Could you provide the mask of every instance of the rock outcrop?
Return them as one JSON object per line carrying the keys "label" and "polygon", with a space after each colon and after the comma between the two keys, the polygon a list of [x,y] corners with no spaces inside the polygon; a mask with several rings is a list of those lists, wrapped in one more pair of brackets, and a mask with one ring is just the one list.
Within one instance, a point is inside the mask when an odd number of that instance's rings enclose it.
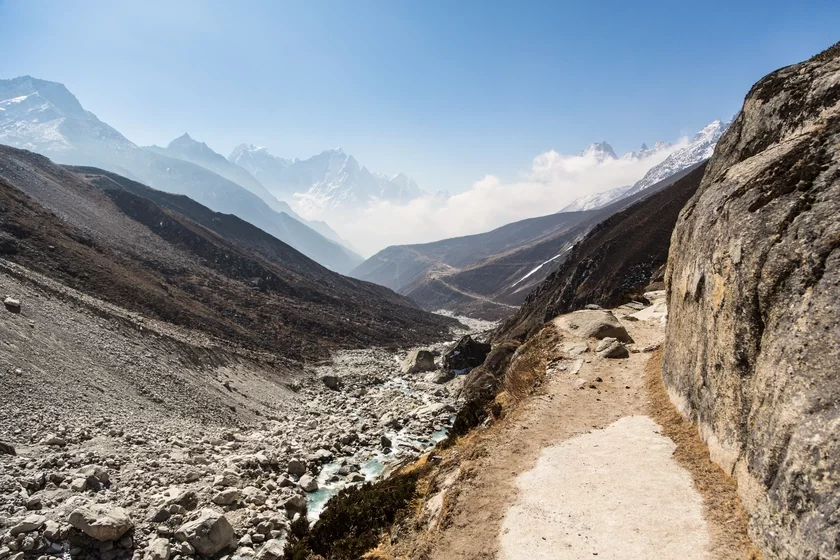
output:
{"label": "rock outcrop", "polygon": [[803,559],[840,558],[840,333],[840,44],[806,62],[784,68],[760,80],[750,91],[740,114],[718,145],[697,193],[682,211],[672,237],[667,273],[669,318],[662,376],[673,401],[685,415],[697,423],[715,461],[734,476],[752,523],[752,533],[766,558]]}
{"label": "rock outcrop", "polygon": [[443,369],[449,371],[467,371],[479,366],[483,363],[491,348],[490,344],[479,342],[475,340],[469,335],[465,335],[443,355]]}

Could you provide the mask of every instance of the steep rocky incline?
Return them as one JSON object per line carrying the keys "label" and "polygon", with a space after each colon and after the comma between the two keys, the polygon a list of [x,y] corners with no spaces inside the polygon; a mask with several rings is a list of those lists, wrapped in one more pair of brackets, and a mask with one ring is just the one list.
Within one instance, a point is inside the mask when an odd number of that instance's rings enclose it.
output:
{"label": "steep rocky incline", "polygon": [[447,337],[453,320],[423,312],[409,300],[385,288],[335,274],[280,241],[235,216],[215,213],[185,197],[164,193],[102,171],[71,172],[34,153],[0,146],[0,255],[76,289],[154,318],[197,330],[235,344],[276,353],[295,360],[326,356],[331,349],[411,344]]}
{"label": "steep rocky incline", "polygon": [[687,174],[669,186],[606,219],[595,227],[569,251],[562,264],[531,292],[519,311],[507,319],[493,337],[498,340],[522,339],[534,334],[548,321],[561,314],[581,309],[588,304],[610,307],[621,304],[641,295],[666,263],[671,233],[680,211],[698,188],[706,167],[704,163],[690,169]]}
{"label": "steep rocky incline", "polygon": [[662,376],[673,400],[685,415],[697,422],[714,460],[736,479],[757,540],[767,558],[801,559],[840,559],[840,377],[837,370],[840,363],[840,165],[840,44],[808,61],[778,70],[757,82],[745,99],[743,109],[718,145],[699,190],[680,215],[672,239],[667,273],[669,318]]}

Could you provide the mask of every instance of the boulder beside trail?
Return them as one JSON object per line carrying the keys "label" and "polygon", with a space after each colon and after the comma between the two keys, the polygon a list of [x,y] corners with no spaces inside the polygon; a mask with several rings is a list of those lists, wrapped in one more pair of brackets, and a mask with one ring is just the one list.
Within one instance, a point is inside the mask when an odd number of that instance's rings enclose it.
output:
{"label": "boulder beside trail", "polygon": [[614,338],[610,337],[606,337],[599,342],[595,350],[598,355],[604,358],[616,359],[617,358],[625,358],[629,357],[629,351],[623,344]]}
{"label": "boulder beside trail", "polygon": [[443,354],[443,368],[448,371],[462,371],[471,369],[480,366],[484,361],[491,348],[490,344],[475,341],[470,335],[465,335],[454,345]]}
{"label": "boulder beside trail", "polygon": [[632,343],[633,339],[611,311],[603,310],[582,310],[557,317],[554,321],[556,326],[565,331],[577,337],[602,339],[608,337],[614,338],[621,342]]}
{"label": "boulder beside trail", "polygon": [[401,371],[408,374],[428,371],[432,371],[436,368],[435,363],[434,356],[430,351],[424,350],[412,350],[403,361],[401,365]]}

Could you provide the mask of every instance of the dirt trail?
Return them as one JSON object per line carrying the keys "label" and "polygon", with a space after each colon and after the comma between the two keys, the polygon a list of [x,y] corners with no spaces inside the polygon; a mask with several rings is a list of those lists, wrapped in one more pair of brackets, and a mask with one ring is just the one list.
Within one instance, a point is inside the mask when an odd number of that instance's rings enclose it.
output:
{"label": "dirt trail", "polygon": [[[575,359],[551,362],[543,389],[501,423],[478,435],[461,465],[461,479],[447,497],[448,513],[436,534],[429,559],[611,558],[622,559],[663,558],[733,559],[753,557],[744,515],[729,479],[708,461],[694,429],[684,425],[657,388],[658,372],[651,374],[649,365],[658,363],[658,353],[631,353],[629,359],[603,360],[589,352],[577,357],[584,361],[575,375]],[[662,343],[665,328],[656,317],[640,321],[622,320],[634,310],[620,309],[615,312],[640,348]]]}

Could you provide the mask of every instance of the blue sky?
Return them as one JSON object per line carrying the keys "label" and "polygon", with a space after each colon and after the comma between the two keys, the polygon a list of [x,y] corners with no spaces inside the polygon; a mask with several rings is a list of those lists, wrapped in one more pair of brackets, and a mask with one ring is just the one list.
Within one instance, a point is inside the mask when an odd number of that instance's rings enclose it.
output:
{"label": "blue sky", "polygon": [[139,144],[163,144],[186,131],[224,154],[242,142],[259,144],[284,157],[307,157],[329,147],[341,146],[373,170],[389,173],[405,171],[427,190],[461,191],[488,173],[509,179],[530,166],[531,159],[549,149],[574,154],[594,140],[607,140],[620,153],[660,139],[671,140],[692,133],[716,117],[727,118],[737,111],[750,85],[772,69],[801,60],[840,40],[840,1],[573,2],[361,1],[254,2],[97,2],[0,0],[0,78],[26,74],[65,83],[86,108]]}

